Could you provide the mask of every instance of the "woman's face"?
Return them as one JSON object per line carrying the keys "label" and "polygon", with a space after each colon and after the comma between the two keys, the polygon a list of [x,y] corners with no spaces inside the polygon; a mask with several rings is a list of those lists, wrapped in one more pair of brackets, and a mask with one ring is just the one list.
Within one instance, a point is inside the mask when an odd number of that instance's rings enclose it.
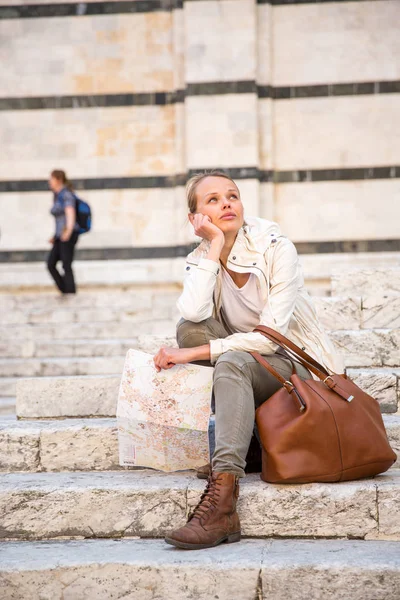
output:
{"label": "woman's face", "polygon": [[61,181],[57,179],[53,176],[50,176],[49,181],[49,187],[52,191],[56,193],[60,191],[62,189],[63,185]]}
{"label": "woman's face", "polygon": [[222,230],[225,233],[239,231],[244,222],[244,214],[243,205],[240,198],[240,194],[238,189],[234,182],[222,177],[211,176],[203,179],[196,187],[197,207],[197,212],[209,217],[212,223]]}

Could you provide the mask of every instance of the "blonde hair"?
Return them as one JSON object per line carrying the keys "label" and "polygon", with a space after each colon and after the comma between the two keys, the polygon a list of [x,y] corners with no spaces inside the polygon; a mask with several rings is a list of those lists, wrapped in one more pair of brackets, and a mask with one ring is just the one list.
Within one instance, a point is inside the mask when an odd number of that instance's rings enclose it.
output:
{"label": "blonde hair", "polygon": [[222,171],[214,170],[208,172],[206,171],[198,173],[194,175],[187,181],[186,188],[186,193],[187,201],[189,212],[193,214],[196,213],[197,208],[197,204],[196,189],[199,183],[204,179],[208,177],[221,177],[226,179],[230,181],[236,185],[232,178],[228,175]]}

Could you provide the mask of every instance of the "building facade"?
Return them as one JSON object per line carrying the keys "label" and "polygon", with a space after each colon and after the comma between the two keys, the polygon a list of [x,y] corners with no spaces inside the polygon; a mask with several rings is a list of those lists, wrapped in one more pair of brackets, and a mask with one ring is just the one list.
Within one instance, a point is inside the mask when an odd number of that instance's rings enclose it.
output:
{"label": "building facade", "polygon": [[274,0],[130,0],[85,2],[8,0],[0,5],[0,36],[2,55],[0,74],[0,133],[2,157],[0,163],[0,260],[9,266],[41,260],[53,227],[47,179],[52,168],[64,168],[80,193],[93,207],[94,231],[80,241],[81,260],[148,261],[182,256],[194,238],[187,223],[184,184],[189,174],[205,169],[224,168],[239,184],[247,213],[276,220],[304,257],[310,276],[320,277],[336,265],[395,264],[400,254],[400,1],[390,0],[318,2]]}

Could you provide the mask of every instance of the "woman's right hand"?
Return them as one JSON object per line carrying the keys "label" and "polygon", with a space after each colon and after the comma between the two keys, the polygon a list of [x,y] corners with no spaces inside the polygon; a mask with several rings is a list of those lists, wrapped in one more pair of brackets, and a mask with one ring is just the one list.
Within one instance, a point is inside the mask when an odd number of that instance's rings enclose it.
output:
{"label": "woman's right hand", "polygon": [[48,241],[48,243],[54,245],[55,239],[54,235],[53,237],[51,237]]}
{"label": "woman's right hand", "polygon": [[225,241],[223,231],[213,224],[208,216],[199,213],[193,214],[193,219],[192,224],[194,228],[195,235],[202,238],[210,241],[219,240],[223,247]]}

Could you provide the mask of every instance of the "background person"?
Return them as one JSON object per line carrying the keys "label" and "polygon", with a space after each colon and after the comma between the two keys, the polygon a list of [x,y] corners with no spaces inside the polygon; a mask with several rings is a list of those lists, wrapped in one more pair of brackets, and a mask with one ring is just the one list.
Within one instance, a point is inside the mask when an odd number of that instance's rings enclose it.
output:
{"label": "background person", "polygon": [[[74,254],[74,249],[78,239],[79,226],[76,221],[76,199],[72,190],[72,186],[63,170],[53,170],[50,176],[49,185],[54,194],[54,198],[53,205],[50,212],[55,218],[55,234],[49,241],[53,246],[50,252],[47,262],[47,267],[57,286],[62,294],[72,294],[76,293],[76,288],[72,269],[72,265]],[[57,263],[61,260],[64,273],[63,276],[57,268]]]}
{"label": "background person", "polygon": [[[256,409],[280,388],[281,384],[249,354],[253,351],[260,352],[287,381],[291,377],[293,365],[288,356],[262,335],[253,331],[259,324],[269,326],[290,338],[326,367],[336,372],[342,372],[342,365],[335,355],[334,347],[320,326],[310,297],[305,289],[302,272],[294,244],[282,235],[277,224],[263,219],[252,217],[244,219],[243,205],[236,184],[222,172],[195,175],[188,183],[187,192],[190,219],[196,234],[204,240],[187,258],[184,288],[177,304],[182,317],[177,328],[178,348],[161,348],[153,360],[158,370],[170,368],[174,365],[208,359],[214,365],[213,390],[215,405],[215,449],[212,461],[212,471],[205,491],[186,525],[168,535],[165,541],[180,548],[197,549],[215,546],[220,543],[239,541],[241,533],[236,504],[239,493],[239,479],[245,475],[246,458],[253,433]],[[294,361],[300,379],[311,379],[311,375],[305,367]]]}

